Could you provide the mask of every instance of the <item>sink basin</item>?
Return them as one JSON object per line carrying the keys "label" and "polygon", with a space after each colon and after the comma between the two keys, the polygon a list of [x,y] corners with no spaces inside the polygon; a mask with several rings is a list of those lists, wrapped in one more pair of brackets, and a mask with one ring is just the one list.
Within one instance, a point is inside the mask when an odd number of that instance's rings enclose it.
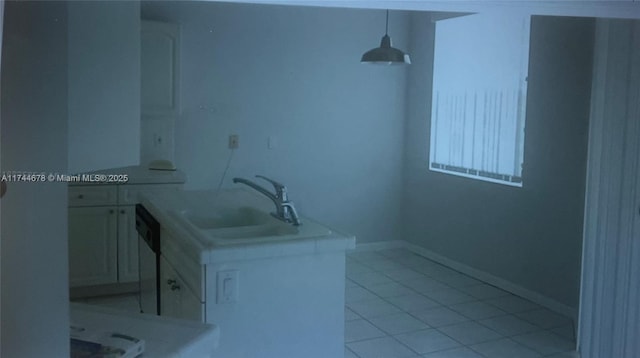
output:
{"label": "sink basin", "polygon": [[243,206],[245,207],[225,207],[203,212],[194,212],[187,210],[172,213],[205,243],[220,245],[262,243],[276,241],[292,240],[297,239],[330,235],[331,230],[309,219],[304,219],[302,225],[296,226],[282,221],[274,217],[269,213],[253,207]]}
{"label": "sink basin", "polygon": [[254,226],[263,225],[271,221],[270,215],[259,210],[249,207],[242,207],[238,208],[229,208],[221,209],[215,212],[207,215],[203,213],[193,213],[189,211],[183,211],[182,214],[184,218],[196,227],[203,230],[226,228]]}

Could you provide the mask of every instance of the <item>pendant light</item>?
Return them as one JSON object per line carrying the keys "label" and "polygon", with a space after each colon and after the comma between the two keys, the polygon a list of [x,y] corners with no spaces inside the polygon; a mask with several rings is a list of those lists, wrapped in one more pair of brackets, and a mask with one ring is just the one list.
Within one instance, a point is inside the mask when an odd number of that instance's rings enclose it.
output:
{"label": "pendant light", "polygon": [[409,55],[398,49],[392,47],[391,43],[391,39],[388,34],[388,29],[389,11],[387,8],[386,13],[386,23],[385,34],[382,38],[380,47],[375,48],[368,51],[362,56],[361,63],[381,64],[388,65],[396,65],[409,64],[411,63]]}

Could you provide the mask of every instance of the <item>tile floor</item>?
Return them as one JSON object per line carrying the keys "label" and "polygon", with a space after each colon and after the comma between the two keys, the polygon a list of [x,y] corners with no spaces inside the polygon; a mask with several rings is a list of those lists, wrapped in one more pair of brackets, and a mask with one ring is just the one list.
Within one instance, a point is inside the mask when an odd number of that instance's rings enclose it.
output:
{"label": "tile floor", "polygon": [[345,313],[345,358],[396,358],[410,357],[441,358],[493,358],[578,357],[573,351],[575,338],[572,321],[568,318],[550,311],[531,302],[450,269],[404,249],[391,249],[378,251],[349,253],[347,258],[346,302]]}
{"label": "tile floor", "polygon": [[[436,263],[405,249],[390,249],[377,251],[349,253],[347,257],[345,324],[345,358],[405,358],[413,357],[436,358],[534,358],[538,357],[571,358],[579,357],[573,351],[575,345],[574,328],[571,320],[528,301]],[[86,303],[107,306],[135,312],[139,311],[137,295],[128,295],[80,300]]]}

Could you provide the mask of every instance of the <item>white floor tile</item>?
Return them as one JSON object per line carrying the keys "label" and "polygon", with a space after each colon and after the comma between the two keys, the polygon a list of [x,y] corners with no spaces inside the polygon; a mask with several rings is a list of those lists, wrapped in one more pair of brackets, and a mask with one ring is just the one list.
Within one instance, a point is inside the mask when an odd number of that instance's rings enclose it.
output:
{"label": "white floor tile", "polygon": [[540,354],[509,339],[503,339],[482,343],[470,347],[487,357],[496,358],[537,358],[542,356]]}
{"label": "white floor tile", "polygon": [[571,341],[575,341],[576,340],[575,331],[573,324],[568,324],[566,325],[550,329],[550,331],[566,339]]}
{"label": "white floor tile", "polygon": [[463,348],[458,348],[447,350],[431,353],[423,355],[423,358],[485,358],[478,353],[466,347],[461,347]]}
{"label": "white floor tile", "polygon": [[427,330],[419,331],[394,336],[394,337],[415,351],[421,354],[434,352],[461,346],[460,344],[449,337],[434,329]]}
{"label": "white floor tile", "polygon": [[415,270],[433,278],[442,278],[454,275],[459,274],[459,272],[436,263],[432,263],[429,265],[425,265],[416,267]]}
{"label": "white floor tile", "polygon": [[396,313],[401,313],[400,309],[393,305],[381,299],[374,299],[376,300],[360,301],[347,303],[347,306],[362,317],[369,318],[391,314]]}
{"label": "white floor tile", "polygon": [[398,259],[402,260],[403,259],[415,257],[416,255],[415,253],[407,249],[403,248],[398,248],[396,249],[392,249],[382,250],[378,251],[379,254],[385,257],[393,259]]}
{"label": "white floor tile", "polygon": [[350,309],[346,307],[345,308],[345,321],[351,321],[353,320],[362,319],[362,318]]}
{"label": "white floor tile", "polygon": [[506,337],[524,334],[541,330],[541,328],[512,315],[505,316],[495,317],[477,321],[481,324],[505,336]]}
{"label": "white floor tile", "polygon": [[402,283],[410,287],[416,291],[423,293],[427,293],[439,291],[444,291],[449,290],[452,288],[441,282],[429,277],[425,276],[419,279]]}
{"label": "white floor tile", "polygon": [[518,336],[512,337],[513,340],[538,352],[543,355],[547,355],[559,353],[573,350],[575,347],[574,343],[548,331],[540,331]]}
{"label": "white floor tile", "polygon": [[[350,252],[347,259],[347,278],[345,286],[345,358],[398,358],[419,357],[418,353],[424,358],[535,358],[549,355],[556,358],[577,358],[576,353],[565,352],[574,348],[573,324],[570,319],[543,308],[531,302],[427,259],[406,249]],[[123,302],[109,302],[113,305],[123,305]]]}
{"label": "white floor tile", "polygon": [[415,294],[415,291],[399,283],[395,282],[390,282],[390,283],[368,286],[368,290],[383,298],[388,297],[402,296],[404,295]]}
{"label": "white floor tile", "polygon": [[360,319],[362,320],[357,320],[346,322],[345,327],[345,342],[351,342],[365,340],[369,339],[382,337],[386,336],[386,334],[373,325],[367,321]]}
{"label": "white floor tile", "polygon": [[469,302],[450,306],[451,309],[461,314],[474,320],[479,320],[499,316],[505,315],[505,312],[495,307],[483,302],[477,301],[473,302]]}
{"label": "white floor tile", "polygon": [[385,257],[374,251],[355,251],[357,252],[352,252],[347,254],[347,258],[349,259],[353,259],[360,262],[367,262],[367,261],[383,259]]}
{"label": "white floor tile", "polygon": [[441,327],[445,326],[465,322],[470,320],[466,317],[448,308],[444,307],[437,307],[428,310],[417,312],[412,312],[412,315],[418,318],[433,327]]}
{"label": "white floor tile", "polygon": [[429,326],[420,320],[406,313],[399,313],[390,315],[375,317],[370,319],[371,323],[383,331],[391,335],[416,331],[430,328]]}
{"label": "white floor tile", "polygon": [[461,291],[469,295],[482,300],[499,297],[503,296],[510,295],[510,293],[490,285],[486,284],[479,284],[481,285],[468,286],[460,288]]}
{"label": "white floor tile", "polygon": [[344,354],[344,358],[359,358],[355,353],[346,347],[345,346]]}
{"label": "white floor tile", "polygon": [[482,282],[463,274],[457,273],[449,275],[445,275],[438,277],[438,280],[452,287],[456,288],[460,288],[470,286],[478,285],[482,284]]}
{"label": "white floor tile", "polygon": [[348,260],[346,264],[346,274],[348,275],[365,272],[373,272],[374,270],[370,267],[363,264],[357,261],[353,260]]}
{"label": "white floor tile", "polygon": [[367,261],[366,263],[377,271],[381,272],[385,272],[402,269],[406,268],[407,267],[399,263],[389,259],[383,259],[381,260],[375,260]]}
{"label": "white floor tile", "polygon": [[474,322],[465,322],[463,323],[457,324],[439,328],[438,329],[447,335],[459,342],[466,345],[470,345],[498,339],[502,338],[502,336],[494,331]]}
{"label": "white floor tile", "polygon": [[413,270],[408,268],[401,269],[385,272],[385,275],[391,278],[392,280],[403,283],[426,278],[426,276]]}
{"label": "white floor tile", "polygon": [[391,337],[384,337],[375,339],[351,343],[347,344],[347,347],[356,353],[361,358],[403,358],[416,357],[416,354],[408,348]]}
{"label": "white floor tile", "polygon": [[436,263],[421,256],[417,255],[402,260],[402,264],[403,264],[408,267],[413,268],[420,268],[435,267]]}
{"label": "white floor tile", "polygon": [[535,310],[518,313],[515,315],[531,323],[546,329],[550,329],[559,327],[567,325],[573,323],[569,318],[551,311],[543,308]]}
{"label": "white floor tile", "polygon": [[497,307],[502,310],[509,313],[516,313],[521,312],[528,311],[541,308],[540,306],[530,301],[514,295],[505,296],[483,300],[487,303]]}
{"label": "white floor tile", "polygon": [[469,302],[476,301],[477,299],[461,292],[453,288],[449,288],[447,289],[430,292],[421,292],[430,298],[444,305],[451,305]]}
{"label": "white floor tile", "polygon": [[393,282],[391,279],[381,273],[377,272],[361,272],[357,273],[351,274],[346,275],[353,281],[362,286],[366,287],[376,285],[384,284]]}
{"label": "white floor tile", "polygon": [[377,299],[378,297],[373,293],[362,287],[359,286],[355,287],[345,287],[345,300],[347,303],[352,302],[367,300]]}
{"label": "white floor tile", "polygon": [[440,304],[425,296],[417,293],[407,295],[392,297],[387,298],[387,301],[398,307],[402,310],[406,312],[411,312],[424,311],[424,310],[440,306]]}
{"label": "white floor tile", "polygon": [[347,277],[345,280],[345,288],[354,287],[362,287]]}
{"label": "white floor tile", "polygon": [[551,355],[546,357],[547,358],[580,358],[580,354],[575,351],[568,351],[570,352],[565,352]]}

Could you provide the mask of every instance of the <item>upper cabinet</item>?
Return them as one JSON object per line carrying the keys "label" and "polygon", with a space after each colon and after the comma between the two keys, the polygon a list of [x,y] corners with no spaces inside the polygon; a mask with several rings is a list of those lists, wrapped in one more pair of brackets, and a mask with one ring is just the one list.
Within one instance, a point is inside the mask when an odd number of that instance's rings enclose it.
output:
{"label": "upper cabinet", "polygon": [[174,24],[143,20],[141,24],[141,95],[142,115],[146,117],[174,117],[178,115],[180,110],[179,91],[179,55],[180,43],[179,26]]}
{"label": "upper cabinet", "polygon": [[140,142],[140,112],[140,3],[132,1],[69,1],[67,19],[68,28],[67,45],[68,77],[68,172],[75,173],[139,164]]}

